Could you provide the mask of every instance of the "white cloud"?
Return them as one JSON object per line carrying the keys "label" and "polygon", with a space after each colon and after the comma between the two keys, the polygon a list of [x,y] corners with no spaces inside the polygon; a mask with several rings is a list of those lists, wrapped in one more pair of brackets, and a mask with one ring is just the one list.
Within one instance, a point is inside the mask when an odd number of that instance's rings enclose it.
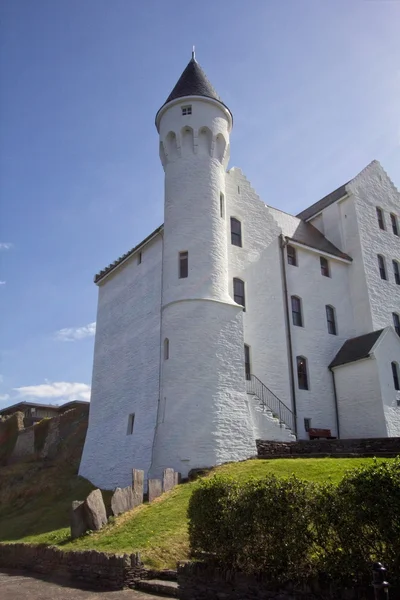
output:
{"label": "white cloud", "polygon": [[51,382],[46,380],[45,383],[37,385],[19,387],[14,389],[19,395],[21,397],[43,399],[49,400],[52,399],[59,399],[64,401],[77,400],[90,400],[91,387],[87,384],[74,382]]}
{"label": "white cloud", "polygon": [[13,246],[13,244],[8,242],[0,242],[0,250],[7,250],[12,248]]}
{"label": "white cloud", "polygon": [[85,326],[74,328],[65,328],[60,330],[56,332],[55,336],[57,340],[67,342],[72,342],[83,339],[87,337],[95,336],[96,326],[96,322],[92,322]]}
{"label": "white cloud", "polygon": [[9,394],[0,394],[0,401],[6,401],[10,398]]}
{"label": "white cloud", "polygon": [[6,281],[4,281],[0,280],[0,285],[5,285],[6,283]]}

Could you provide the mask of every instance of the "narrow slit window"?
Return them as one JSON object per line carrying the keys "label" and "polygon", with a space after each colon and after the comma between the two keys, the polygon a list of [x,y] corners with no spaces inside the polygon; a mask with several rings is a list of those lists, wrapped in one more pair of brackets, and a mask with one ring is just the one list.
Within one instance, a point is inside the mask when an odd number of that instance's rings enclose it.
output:
{"label": "narrow slit window", "polygon": [[379,227],[381,230],[385,230],[385,225],[383,212],[381,208],[377,207],[376,206],[376,210]]}
{"label": "narrow slit window", "polygon": [[128,418],[128,422],[127,435],[132,435],[133,433],[135,417],[135,413],[131,413]]}
{"label": "narrow slit window", "polygon": [[168,360],[169,358],[169,339],[167,338],[165,338],[164,343],[164,360]]}
{"label": "narrow slit window", "polygon": [[232,216],[230,220],[231,224],[231,244],[240,247],[242,247],[242,239],[241,222]]}
{"label": "narrow slit window", "polygon": [[392,228],[394,235],[399,236],[399,231],[397,218],[395,214],[390,214]]}
{"label": "narrow slit window", "polygon": [[400,285],[400,270],[399,263],[395,260],[392,261],[395,283],[398,285]]}
{"label": "narrow slit window", "polygon": [[287,260],[288,264],[293,266],[297,266],[297,254],[296,249],[292,246],[288,245],[287,248]]}
{"label": "narrow slit window", "polygon": [[379,269],[380,277],[382,280],[387,280],[387,276],[386,269],[385,260],[383,256],[382,255],[378,255],[378,265]]}
{"label": "narrow slit window", "polygon": [[303,325],[302,308],[301,304],[301,300],[300,298],[296,296],[292,296],[291,298],[292,316],[293,325],[302,327]]}
{"label": "narrow slit window", "polygon": [[182,116],[192,115],[192,106],[190,105],[186,106],[183,106],[182,109]]}
{"label": "narrow slit window", "polygon": [[251,378],[251,371],[250,352],[250,348],[249,346],[245,344],[244,346],[245,366],[245,376],[246,380],[250,380]]}
{"label": "narrow slit window", "polygon": [[337,335],[336,321],[335,316],[335,311],[333,307],[329,305],[326,305],[326,313],[328,332],[333,335]]}
{"label": "narrow slit window", "polygon": [[242,306],[244,311],[246,310],[245,305],[245,286],[244,281],[238,278],[234,278],[233,280],[234,296],[234,301]]}
{"label": "narrow slit window", "polygon": [[188,276],[188,251],[184,251],[179,253],[179,278],[187,278]]}
{"label": "narrow slit window", "polygon": [[396,332],[400,337],[400,318],[399,314],[395,313],[392,313],[394,326]]}
{"label": "narrow slit window", "polygon": [[329,264],[328,260],[324,257],[320,257],[320,262],[321,274],[326,277],[330,277],[330,273]]}
{"label": "narrow slit window", "polygon": [[309,389],[307,369],[307,358],[301,356],[296,357],[297,365],[298,385],[299,389],[305,390]]}
{"label": "narrow slit window", "polygon": [[400,391],[400,384],[399,369],[399,364],[393,361],[391,364],[392,372],[393,377],[394,387],[396,391]]}
{"label": "narrow slit window", "polygon": [[220,197],[220,214],[221,218],[224,218],[225,211],[224,208],[224,196],[221,192]]}
{"label": "narrow slit window", "polygon": [[138,255],[137,263],[140,264],[142,263],[142,252],[139,252]]}

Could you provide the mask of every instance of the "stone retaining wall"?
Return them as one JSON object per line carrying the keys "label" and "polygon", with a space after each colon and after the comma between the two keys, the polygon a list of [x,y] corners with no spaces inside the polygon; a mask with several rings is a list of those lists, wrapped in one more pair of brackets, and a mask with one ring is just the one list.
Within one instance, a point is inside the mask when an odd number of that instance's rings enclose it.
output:
{"label": "stone retaining wall", "polygon": [[300,440],[293,442],[280,442],[257,440],[257,444],[258,458],[265,458],[318,455],[327,456],[382,456],[393,456],[400,453],[400,437],[394,438],[347,439],[338,439],[328,440],[324,439],[312,440]]}

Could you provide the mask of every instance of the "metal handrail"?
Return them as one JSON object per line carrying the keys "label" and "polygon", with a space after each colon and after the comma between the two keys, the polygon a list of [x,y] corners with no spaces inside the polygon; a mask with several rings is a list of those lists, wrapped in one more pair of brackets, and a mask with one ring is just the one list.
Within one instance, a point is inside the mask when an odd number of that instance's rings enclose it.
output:
{"label": "metal handrail", "polygon": [[284,424],[294,432],[295,430],[295,416],[292,410],[287,407],[259,378],[252,374],[247,374],[247,392],[255,395],[260,401],[262,406],[268,408],[279,419],[280,423]]}

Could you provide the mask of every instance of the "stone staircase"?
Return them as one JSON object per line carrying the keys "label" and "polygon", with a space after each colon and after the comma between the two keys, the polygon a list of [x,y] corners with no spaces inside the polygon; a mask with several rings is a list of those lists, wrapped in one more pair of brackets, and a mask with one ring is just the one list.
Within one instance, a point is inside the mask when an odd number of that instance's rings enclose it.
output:
{"label": "stone staircase", "polygon": [[174,598],[178,597],[178,592],[177,573],[173,570],[165,570],[163,571],[159,571],[153,579],[137,579],[135,582],[135,589],[155,595]]}
{"label": "stone staircase", "polygon": [[286,424],[279,420],[278,415],[274,414],[272,410],[261,403],[259,397],[253,393],[249,392],[247,393],[249,409],[251,416],[256,439],[286,442],[291,442],[296,441],[296,437],[290,428]]}

